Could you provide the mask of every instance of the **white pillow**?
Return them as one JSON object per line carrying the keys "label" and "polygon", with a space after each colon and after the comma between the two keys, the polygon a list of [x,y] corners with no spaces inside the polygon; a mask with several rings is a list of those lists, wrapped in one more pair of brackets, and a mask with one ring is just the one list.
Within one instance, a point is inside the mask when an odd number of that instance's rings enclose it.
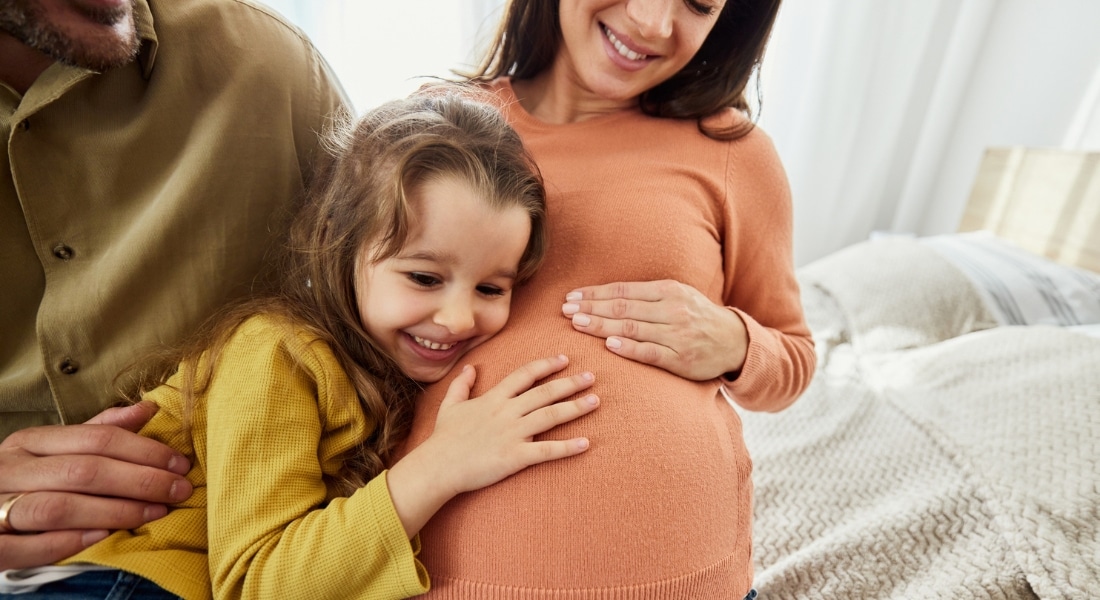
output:
{"label": "white pillow", "polygon": [[926,346],[971,332],[998,326],[996,319],[967,277],[935,251],[910,237],[887,237],[854,244],[799,268],[798,277],[806,299],[814,299],[817,291],[828,296],[832,302],[814,301],[806,309],[827,309],[830,305],[840,318],[824,318],[808,313],[807,318],[810,325],[834,324],[829,331],[815,330],[815,336],[827,335],[835,344],[850,341],[859,352],[889,352]]}
{"label": "white pillow", "polygon": [[971,280],[1000,325],[1040,325],[1073,326],[1100,323],[1100,274],[1058,263],[1024,249],[985,230],[920,238],[921,242],[927,245],[953,264]]}

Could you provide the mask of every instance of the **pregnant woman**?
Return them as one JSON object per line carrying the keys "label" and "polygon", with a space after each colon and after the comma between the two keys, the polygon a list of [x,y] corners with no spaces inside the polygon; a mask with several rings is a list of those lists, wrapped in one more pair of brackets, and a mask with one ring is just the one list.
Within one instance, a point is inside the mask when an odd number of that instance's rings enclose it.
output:
{"label": "pregnant woman", "polygon": [[[498,335],[466,356],[485,382],[498,381],[518,365],[541,356],[566,353],[575,369],[595,372],[602,409],[550,432],[548,438],[588,437],[592,447],[580,456],[534,466],[494,486],[458,496],[422,529],[422,559],[433,579],[429,597],[514,599],[651,598],[737,600],[752,592],[752,471],[739,420],[725,396],[750,410],[777,411],[789,406],[808,384],[816,362],[793,271],[791,201],[786,177],[769,137],[750,120],[744,90],[763,53],[780,1],[768,0],[512,0],[485,64],[472,78],[494,92],[541,169],[547,189],[549,251],[542,271],[515,293],[511,323]],[[418,403],[410,448],[431,434],[449,379],[428,387]]]}

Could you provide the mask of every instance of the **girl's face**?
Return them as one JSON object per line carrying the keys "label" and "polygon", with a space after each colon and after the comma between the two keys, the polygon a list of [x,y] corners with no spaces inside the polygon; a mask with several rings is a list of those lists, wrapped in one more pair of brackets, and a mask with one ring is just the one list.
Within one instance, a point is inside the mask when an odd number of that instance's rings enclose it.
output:
{"label": "girl's face", "polygon": [[369,334],[392,356],[405,374],[417,381],[434,382],[444,377],[464,354],[501,330],[509,316],[512,287],[531,232],[530,216],[517,205],[500,210],[490,207],[464,179],[452,176],[442,176],[425,181],[408,191],[411,209],[408,240],[397,255],[371,264],[369,247],[362,250],[357,264],[355,285],[361,321]]}
{"label": "girl's face", "polygon": [[698,51],[714,26],[726,0],[560,0],[560,23],[563,39],[553,67],[562,71],[566,78],[584,94],[623,106],[634,105],[639,95],[665,81],[683,68]]}

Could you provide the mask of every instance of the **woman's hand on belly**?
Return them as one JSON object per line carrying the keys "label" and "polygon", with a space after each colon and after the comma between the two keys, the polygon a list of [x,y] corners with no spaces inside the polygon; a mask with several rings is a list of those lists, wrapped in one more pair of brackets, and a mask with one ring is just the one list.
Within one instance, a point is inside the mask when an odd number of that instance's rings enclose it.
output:
{"label": "woman's hand on belly", "polygon": [[533,440],[535,436],[594,411],[599,399],[592,394],[567,402],[560,401],[592,386],[595,376],[587,372],[552,380],[534,387],[535,382],[560,371],[569,363],[565,356],[532,361],[505,377],[500,383],[478,398],[468,399],[476,378],[475,368],[467,364],[451,384],[440,406],[434,431],[425,441],[392,466],[387,475],[389,489],[396,511],[411,538],[443,505],[458,494],[489,486],[531,465],[576,455],[588,449],[589,441],[584,437],[561,440]]}
{"label": "woman's hand on belly", "polygon": [[748,335],[745,325],[737,313],[713,302],[692,286],[671,280],[643,282],[619,282],[576,289],[567,294],[561,313],[571,320],[576,331],[603,338],[608,349],[625,358],[658,367],[690,380],[701,381],[740,371],[744,364],[748,345]]}

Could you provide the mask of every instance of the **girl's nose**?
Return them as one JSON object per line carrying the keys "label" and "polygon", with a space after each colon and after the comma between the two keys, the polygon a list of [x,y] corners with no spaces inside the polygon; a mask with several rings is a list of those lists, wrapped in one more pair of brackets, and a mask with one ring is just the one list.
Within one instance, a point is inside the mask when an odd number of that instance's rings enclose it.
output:
{"label": "girl's nose", "polygon": [[449,299],[435,313],[433,322],[445,328],[452,334],[462,334],[474,328],[475,321],[473,308],[468,300]]}
{"label": "girl's nose", "polygon": [[647,39],[657,39],[669,37],[672,32],[672,20],[674,3],[681,0],[631,0],[627,3],[626,10],[627,14],[643,37]]}

